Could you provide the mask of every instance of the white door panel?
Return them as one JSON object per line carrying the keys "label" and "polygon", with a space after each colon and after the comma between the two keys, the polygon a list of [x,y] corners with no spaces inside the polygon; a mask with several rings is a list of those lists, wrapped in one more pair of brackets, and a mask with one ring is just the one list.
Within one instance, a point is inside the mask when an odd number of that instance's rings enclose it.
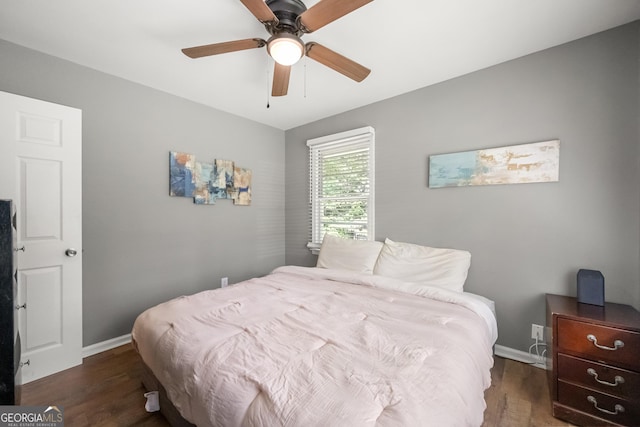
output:
{"label": "white door panel", "polygon": [[23,346],[25,353],[29,353],[62,345],[63,328],[61,312],[62,292],[62,269],[58,266],[27,270],[22,270],[19,275],[20,289],[20,296],[22,301],[28,301],[28,309],[21,312],[24,316],[22,323],[27,334],[22,339]]}
{"label": "white door panel", "polygon": [[[81,110],[0,92],[0,198],[13,199],[17,210],[18,248],[25,247],[17,256],[18,268],[18,321],[22,344],[22,380],[28,382],[82,363],[82,296],[81,169]],[[65,250],[74,248],[77,254],[72,257],[65,255]]]}
{"label": "white door panel", "polygon": [[23,142],[29,142],[57,147],[61,146],[62,140],[61,132],[62,128],[62,121],[58,118],[34,115],[19,111],[18,113],[18,122],[19,126],[18,135],[18,139]]}
{"label": "white door panel", "polygon": [[61,210],[62,162],[55,160],[46,160],[23,158],[19,158],[19,165],[21,178],[20,193],[22,204],[19,209],[21,222],[23,225],[20,238],[22,242],[42,240],[60,240],[62,236]]}

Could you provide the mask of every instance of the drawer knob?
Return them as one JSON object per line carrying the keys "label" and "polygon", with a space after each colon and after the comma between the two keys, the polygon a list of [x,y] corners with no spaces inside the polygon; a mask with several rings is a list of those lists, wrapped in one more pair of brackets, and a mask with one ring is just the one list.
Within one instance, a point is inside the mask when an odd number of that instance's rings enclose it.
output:
{"label": "drawer knob", "polygon": [[598,373],[592,368],[588,368],[587,371],[588,374],[594,377],[595,381],[601,384],[614,387],[624,383],[625,381],[623,377],[621,376],[616,375],[614,378],[614,383],[609,382],[601,380],[598,377]]}
{"label": "drawer knob", "polygon": [[604,413],[612,415],[616,415],[625,411],[624,407],[622,405],[618,404],[617,403],[614,407],[614,411],[609,411],[609,410],[598,407],[598,404],[596,398],[590,395],[587,398],[588,402],[592,403],[597,410]]}
{"label": "drawer knob", "polygon": [[588,340],[594,343],[594,347],[595,346],[600,349],[605,350],[614,351],[620,348],[624,347],[624,342],[620,340],[615,340],[614,343],[614,347],[610,347],[597,344],[597,338],[592,334],[588,334],[587,337]]}

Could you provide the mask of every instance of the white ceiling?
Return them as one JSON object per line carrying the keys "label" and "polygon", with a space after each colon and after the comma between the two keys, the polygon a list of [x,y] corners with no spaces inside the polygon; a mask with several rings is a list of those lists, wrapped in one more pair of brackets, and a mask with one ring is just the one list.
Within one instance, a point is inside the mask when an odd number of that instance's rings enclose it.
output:
{"label": "white ceiling", "polygon": [[[270,108],[266,108],[273,67],[265,49],[255,49],[192,60],[181,53],[180,48],[247,38],[269,38],[266,30],[238,0],[2,0],[0,15],[0,38],[83,65],[281,129],[287,129],[410,91],[640,19],[640,0],[376,0],[317,31],[303,36],[305,42],[316,41],[372,69],[370,76],[360,84],[307,58],[293,66],[288,96],[269,99]],[[319,0],[307,0],[305,4],[310,7]]]}

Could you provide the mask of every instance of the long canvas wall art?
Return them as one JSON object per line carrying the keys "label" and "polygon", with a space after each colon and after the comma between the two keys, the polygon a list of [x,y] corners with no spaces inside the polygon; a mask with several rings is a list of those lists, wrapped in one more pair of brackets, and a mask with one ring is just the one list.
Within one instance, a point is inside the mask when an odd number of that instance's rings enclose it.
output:
{"label": "long canvas wall art", "polygon": [[463,152],[435,155],[429,156],[429,188],[526,183],[557,182],[559,178],[559,140],[548,141]]}
{"label": "long canvas wall art", "polygon": [[233,199],[233,204],[247,206],[251,204],[251,188],[252,174],[250,169],[236,167],[234,161],[217,159],[213,162],[198,162],[193,154],[172,151],[169,156],[170,176],[170,196],[185,197],[192,197],[195,204],[204,205],[214,205],[217,199]]}

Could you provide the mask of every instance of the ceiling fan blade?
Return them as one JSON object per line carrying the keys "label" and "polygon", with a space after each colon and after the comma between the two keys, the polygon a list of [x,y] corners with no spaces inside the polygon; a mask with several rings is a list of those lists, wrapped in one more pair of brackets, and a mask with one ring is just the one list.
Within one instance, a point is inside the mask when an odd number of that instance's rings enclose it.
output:
{"label": "ceiling fan blade", "polygon": [[317,30],[322,27],[373,1],[374,0],[321,0],[300,15],[299,19],[304,31],[310,33]]}
{"label": "ceiling fan blade", "polygon": [[263,23],[270,22],[278,22],[278,20],[271,9],[267,6],[264,0],[240,0],[244,5],[259,21]]}
{"label": "ceiling fan blade", "polygon": [[197,58],[214,55],[243,50],[262,47],[266,45],[265,40],[255,38],[253,39],[246,39],[220,43],[206,45],[182,49],[183,53],[191,58]]}
{"label": "ceiling fan blade", "polygon": [[306,55],[311,58],[332,69],[358,82],[362,81],[370,74],[371,70],[331,50],[315,42],[306,43]]}
{"label": "ceiling fan blade", "polygon": [[275,62],[274,75],[272,89],[272,96],[283,96],[287,94],[288,90],[290,76],[291,66],[285,66]]}

